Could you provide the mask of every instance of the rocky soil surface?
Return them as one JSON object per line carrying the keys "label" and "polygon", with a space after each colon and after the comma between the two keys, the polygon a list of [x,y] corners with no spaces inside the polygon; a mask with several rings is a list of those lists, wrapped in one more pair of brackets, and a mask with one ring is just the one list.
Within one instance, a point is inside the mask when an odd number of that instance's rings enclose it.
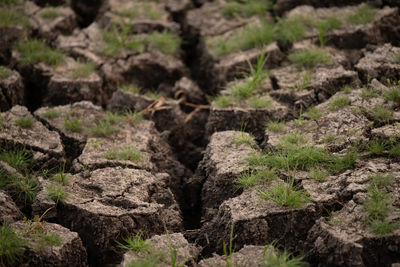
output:
{"label": "rocky soil surface", "polygon": [[399,266],[400,260],[400,2],[395,0],[347,1],[285,0],[102,0],[89,1],[66,0],[1,0],[0,6],[0,266],[359,266]]}

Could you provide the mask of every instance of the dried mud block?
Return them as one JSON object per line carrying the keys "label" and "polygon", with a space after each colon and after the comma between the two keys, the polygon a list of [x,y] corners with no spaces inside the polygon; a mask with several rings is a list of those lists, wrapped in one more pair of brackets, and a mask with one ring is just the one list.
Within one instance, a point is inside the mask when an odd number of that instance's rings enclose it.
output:
{"label": "dried mud block", "polygon": [[246,190],[239,196],[227,200],[220,205],[218,213],[213,220],[204,224],[200,232],[200,236],[197,241],[204,246],[203,253],[207,254],[212,252],[223,253],[223,243],[229,244],[231,228],[234,224],[233,245],[237,250],[245,245],[264,245],[272,242],[276,240],[287,248],[294,250],[301,250],[309,229],[313,226],[316,218],[316,211],[314,205],[310,203],[300,208],[292,209],[288,209],[277,204],[269,200],[262,199],[258,190],[255,189]]}
{"label": "dried mud block", "polygon": [[252,132],[255,136],[260,137],[265,127],[265,122],[272,120],[282,120],[288,117],[289,113],[289,109],[285,106],[271,99],[272,103],[269,108],[244,108],[240,107],[224,108],[216,106],[211,106],[208,121],[206,125],[206,132],[210,135],[215,132],[229,130],[239,130],[244,129],[247,131]]}
{"label": "dried mud block", "polygon": [[[368,141],[370,122],[361,114],[354,114],[350,107],[329,111],[329,100],[327,104],[322,104],[315,107],[319,113],[319,118],[315,118],[315,120],[299,119],[287,123],[278,131],[273,131],[274,129],[267,129],[265,133],[265,139],[268,140],[264,147],[267,148],[269,146],[276,147],[289,136],[294,135],[300,135],[304,143],[308,143],[308,144],[326,148],[332,151],[339,151],[347,149],[348,147],[361,145]],[[304,117],[308,116],[306,112]]]}
{"label": "dried mud block", "polygon": [[[143,47],[137,50],[133,49],[118,49],[112,57],[107,56],[105,50],[107,40],[103,37],[102,30],[97,23],[93,23],[82,31],[77,31],[71,36],[60,36],[57,40],[57,45],[63,50],[73,55],[82,57],[95,63],[100,69],[107,85],[106,90],[109,98],[116,89],[122,83],[134,82],[139,86],[145,88],[157,88],[162,85],[173,87],[174,83],[182,77],[188,76],[189,71],[180,58],[179,51],[173,54],[166,54],[148,44],[143,45]],[[140,40],[147,38],[147,34],[136,35],[132,34],[128,37],[136,37]]]}
{"label": "dried mud block", "polygon": [[78,156],[81,152],[85,145],[91,129],[95,123],[105,117],[105,113],[101,107],[93,105],[91,102],[83,101],[69,105],[59,106],[53,108],[43,107],[35,111],[35,115],[50,128],[57,131],[60,135],[65,145],[66,153]]}
{"label": "dried mud block", "polygon": [[12,144],[14,143],[42,154],[46,154],[46,157],[60,159],[64,156],[64,151],[60,136],[57,132],[48,130],[41,122],[35,119],[27,109],[26,107],[20,106],[14,106],[10,111],[2,113],[2,129],[0,132],[0,140],[3,142]]}
{"label": "dried mud block", "polygon": [[[317,221],[316,225],[310,230],[307,239],[307,248],[309,252],[308,260],[313,263],[319,266],[327,265],[332,266],[373,266],[377,264],[386,266],[399,261],[399,253],[400,231],[398,226],[399,208],[398,180],[400,168],[399,164],[388,159],[381,158],[371,160],[367,160],[362,168],[348,174],[345,191],[349,193],[351,200],[340,210],[332,214],[329,219],[323,218]],[[369,216],[365,204],[373,194],[368,190],[379,190],[380,194],[388,194],[386,200],[390,200],[390,211],[384,220],[393,224],[397,225],[389,231],[384,233],[376,232],[372,226],[374,221]],[[382,206],[374,212],[380,212],[387,207]],[[385,202],[379,202],[381,206]],[[371,187],[372,182],[375,187]],[[381,191],[383,187],[385,191]]]}
{"label": "dried mud block", "polygon": [[154,260],[155,264],[162,266],[171,266],[172,262],[172,257],[171,253],[176,253],[176,264],[183,266],[188,266],[186,265],[195,266],[196,264],[196,260],[198,256],[200,251],[198,247],[193,244],[189,243],[181,233],[174,233],[172,234],[156,235],[149,239],[145,241],[148,245],[149,251],[140,252],[130,251],[124,254],[123,260],[120,266],[123,267],[128,267],[132,265],[137,264],[142,261],[149,260]]}
{"label": "dried mud block", "polygon": [[175,23],[166,8],[166,3],[162,2],[147,2],[141,1],[135,2],[123,0],[112,0],[108,2],[107,10],[97,21],[100,26],[104,27],[110,24],[113,20],[118,19],[125,23],[128,23],[132,25],[131,31],[135,33],[142,33],[154,31],[161,31],[166,30],[178,33],[180,28],[179,24]]}
{"label": "dried mud block", "polygon": [[386,125],[382,127],[372,129],[371,132],[372,137],[379,139],[386,140],[400,141],[400,123],[393,123],[395,124],[387,125]]}
{"label": "dried mud block", "polygon": [[396,58],[396,54],[398,58],[400,54],[400,47],[394,47],[389,44],[385,44],[372,52],[366,52],[365,57],[363,57],[355,67],[360,74],[361,77],[364,82],[370,79],[375,78],[385,83],[388,79],[394,81],[400,80],[400,66],[399,59]]}
{"label": "dried mud block", "polygon": [[253,153],[254,153],[252,147],[245,144],[235,144],[236,140],[241,137],[247,138],[251,138],[248,133],[233,131],[215,132],[211,137],[202,161],[200,163],[197,171],[201,173],[204,180],[201,195],[203,214],[210,212],[213,210],[218,208],[223,201],[240,193],[233,180],[248,168],[245,159]]}
{"label": "dried mud block", "polygon": [[5,72],[5,78],[0,79],[0,111],[5,111],[11,109],[15,105],[23,105],[25,98],[25,88],[22,79],[21,75],[17,72],[7,68],[1,68],[0,66],[0,71]]}
{"label": "dried mud block", "polygon": [[65,6],[61,6],[55,7],[47,6],[43,8],[40,8],[33,3],[28,1],[25,7],[26,13],[28,13],[30,18],[30,24],[33,31],[37,32],[40,37],[45,38],[53,42],[59,34],[67,35],[71,34],[77,26],[77,19],[75,14],[73,10],[69,7]]}
{"label": "dried mud block", "polygon": [[23,257],[19,259],[23,263],[25,259],[29,259],[29,265],[40,266],[88,266],[87,261],[87,254],[81,240],[76,232],[72,232],[66,228],[54,223],[44,223],[38,224],[34,222],[30,222],[18,221],[10,225],[17,230],[15,232],[21,237],[24,243],[23,247],[24,251]]}
{"label": "dried mud block", "polygon": [[[104,264],[118,262],[119,256],[116,250],[116,241],[122,242],[121,238],[130,234],[144,232],[150,235],[165,233],[165,225],[169,231],[182,231],[182,221],[179,208],[172,193],[166,184],[169,178],[168,174],[158,174],[154,175],[144,170],[130,169],[115,167],[95,170],[89,174],[83,173],[69,176],[69,183],[63,187],[67,195],[66,199],[60,201],[57,207],[57,221],[72,230],[78,232],[87,248],[91,264]],[[43,187],[45,193],[49,188]]]}
{"label": "dried mud block", "polygon": [[[6,222],[11,223],[15,221],[23,219],[23,215],[14,202],[8,194],[2,190],[0,190],[0,223],[2,223]],[[2,171],[0,168],[0,172]]]}

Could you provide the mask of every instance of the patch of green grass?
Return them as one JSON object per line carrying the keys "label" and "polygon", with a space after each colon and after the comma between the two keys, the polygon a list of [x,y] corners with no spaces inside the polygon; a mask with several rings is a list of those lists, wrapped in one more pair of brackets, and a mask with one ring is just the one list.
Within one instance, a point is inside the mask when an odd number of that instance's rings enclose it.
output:
{"label": "patch of green grass", "polygon": [[391,101],[398,103],[400,103],[400,87],[393,87],[395,86],[391,87],[390,86],[389,90],[385,91],[383,95],[386,100]]}
{"label": "patch of green grass", "polygon": [[122,12],[122,15],[128,17],[132,20],[138,17],[139,16],[147,18],[154,20],[158,20],[159,19],[163,16],[163,12],[158,7],[154,6],[149,3],[142,3],[139,5],[137,5],[132,8],[128,9],[127,10]]}
{"label": "patch of green grass", "polygon": [[44,40],[34,39],[30,40],[26,40],[16,44],[14,47],[15,50],[22,54],[20,59],[21,63],[26,64],[35,64],[41,62],[52,66],[56,66],[63,62],[64,58],[64,54],[57,50],[52,48],[46,44]]}
{"label": "patch of green grass", "polygon": [[310,171],[310,177],[315,180],[319,182],[324,182],[329,175],[329,173],[328,172],[324,170],[319,168],[315,168]]}
{"label": "patch of green grass", "polygon": [[124,243],[121,243],[117,242],[117,246],[122,249],[127,250],[129,250],[137,252],[147,252],[149,251],[151,247],[151,243],[147,241],[144,240],[141,233],[137,233],[139,234],[132,235],[125,238],[123,238]]}
{"label": "patch of green grass", "polygon": [[[308,267],[309,265],[308,263],[303,261],[303,257],[291,255],[290,253],[285,250],[281,252],[280,250],[274,249],[273,251],[264,254],[262,264],[261,266],[270,267]],[[271,246],[267,246],[265,249],[265,252],[270,249]]]}
{"label": "patch of green grass", "polygon": [[31,162],[33,157],[32,153],[24,149],[15,148],[7,150],[8,149],[0,149],[0,161],[6,162],[8,164],[12,167],[18,170],[22,170],[26,169]]}
{"label": "patch of green grass", "polygon": [[236,134],[233,141],[233,144],[237,147],[242,144],[250,147],[254,147],[256,144],[254,137],[249,134],[246,134],[243,132]]}
{"label": "patch of green grass", "polygon": [[15,176],[13,176],[11,181],[10,183],[12,188],[10,193],[13,197],[18,202],[24,203],[24,205],[27,205],[32,203],[36,197],[38,190],[38,184],[37,180],[28,176],[25,176],[21,179]]}
{"label": "patch of green grass", "polygon": [[111,150],[105,153],[104,152],[104,157],[109,160],[127,160],[135,162],[138,162],[143,160],[143,156],[142,152],[137,149],[132,147],[128,147],[120,150]]}
{"label": "patch of green grass", "polygon": [[353,87],[352,86],[347,84],[348,85],[345,85],[342,89],[343,92],[347,94],[349,94],[353,91]]}
{"label": "patch of green grass", "polygon": [[49,234],[42,233],[44,234],[39,234],[38,246],[40,249],[40,247],[49,246],[58,246],[62,244],[63,240],[58,234],[54,233],[47,233]]}
{"label": "patch of green grass", "polygon": [[373,22],[377,13],[377,11],[367,4],[361,4],[357,9],[357,10],[347,16],[347,20],[352,24],[361,25],[363,24],[367,24]]}
{"label": "patch of green grass", "polygon": [[231,1],[227,3],[226,3],[222,9],[222,13],[225,17],[229,18],[233,18],[237,16],[243,17],[247,18],[255,15],[262,16],[269,10],[273,7],[272,6],[271,2],[262,0],[261,1],[257,0],[250,0],[242,2],[238,1]]}
{"label": "patch of green grass", "polygon": [[24,253],[23,247],[24,243],[23,241],[11,226],[7,223],[3,223],[0,229],[0,266],[15,266],[15,265]]}
{"label": "patch of green grass", "polygon": [[316,48],[312,49],[305,49],[298,51],[295,52],[289,55],[288,57],[291,62],[298,67],[301,67],[312,68],[318,64],[321,63],[327,63],[331,61],[331,57],[328,55],[326,51],[320,48]]}
{"label": "patch of green grass", "polygon": [[370,98],[374,97],[378,95],[378,91],[377,90],[373,88],[368,86],[368,87],[362,89],[360,94],[362,98]]}
{"label": "patch of green grass", "polygon": [[39,12],[39,16],[45,19],[54,19],[58,17],[59,16],[59,12],[58,8],[52,7],[47,7],[43,9]]}
{"label": "patch of green grass", "polygon": [[253,108],[267,108],[271,106],[273,102],[272,101],[269,97],[258,96],[254,96],[249,99],[249,106]]}
{"label": "patch of green grass", "polygon": [[307,71],[302,74],[299,80],[294,87],[291,87],[291,90],[295,92],[296,91],[301,91],[307,89],[307,87],[309,87],[313,78],[313,74],[312,73]]}
{"label": "patch of green grass", "polygon": [[68,196],[67,191],[66,193],[62,185],[50,185],[49,186],[47,189],[47,194],[53,201],[57,203],[66,199]]}
{"label": "patch of green grass", "polygon": [[394,144],[389,150],[389,155],[392,157],[399,157],[400,155],[400,143],[396,144]]}
{"label": "patch of green grass", "polygon": [[0,4],[9,5],[7,6],[12,6],[17,4],[20,3],[20,0],[1,0],[0,3]]}
{"label": "patch of green grass", "polygon": [[82,124],[82,120],[77,118],[73,118],[71,119],[65,119],[64,122],[65,129],[68,131],[77,133],[82,131],[83,127]]}
{"label": "patch of green grass", "polygon": [[27,26],[29,25],[29,21],[27,17],[23,14],[18,11],[13,9],[1,8],[0,9],[0,27],[8,27],[18,25],[22,25]]}
{"label": "patch of green grass", "polygon": [[293,17],[284,19],[280,19],[277,23],[274,29],[274,37],[278,42],[281,45],[285,47],[293,43],[301,40],[305,38],[306,34],[306,29],[305,20],[303,16]]}
{"label": "patch of green grass", "polygon": [[140,94],[141,90],[141,88],[137,85],[134,83],[129,83],[131,84],[126,84],[121,86],[121,90],[125,92],[129,92],[135,94]]}
{"label": "patch of green grass", "polygon": [[368,152],[372,155],[382,155],[387,148],[388,147],[386,142],[381,141],[377,140],[372,140],[369,145],[368,148]]}
{"label": "patch of green grass", "polygon": [[351,151],[347,152],[344,156],[338,156],[333,154],[326,149],[312,146],[301,146],[283,142],[285,147],[279,151],[259,155],[255,154],[247,158],[247,162],[251,165],[262,166],[268,166],[269,168],[280,169],[304,170],[307,171],[317,168],[323,168],[332,173],[339,173],[347,169],[353,168],[358,155]]}
{"label": "patch of green grass", "polygon": [[214,97],[213,104],[214,102],[217,106],[225,108],[233,105],[234,103],[234,101],[232,97],[227,95],[220,95],[215,98]]}
{"label": "patch of green grass", "polygon": [[117,130],[117,128],[113,126],[110,122],[106,120],[105,121],[101,120],[103,121],[99,121],[92,126],[90,130],[91,135],[92,135],[96,137],[107,137],[116,132]]}
{"label": "patch of green grass", "polygon": [[371,114],[374,120],[387,123],[394,119],[394,113],[392,109],[386,106],[378,104],[376,104],[373,108]]}
{"label": "patch of green grass", "polygon": [[306,141],[305,137],[301,134],[298,132],[293,132],[295,133],[288,134],[282,137],[280,142],[279,145],[279,146],[283,147],[287,147],[293,145],[300,145],[305,143]]}
{"label": "patch of green grass", "polygon": [[129,112],[125,112],[122,116],[123,116],[123,120],[128,123],[132,123],[132,124],[140,122],[144,120],[144,118],[143,113],[138,112],[134,111],[127,111]]}
{"label": "patch of green grass", "polygon": [[48,108],[48,109],[43,115],[44,117],[48,119],[52,119],[56,118],[60,116],[60,112],[54,108]]}
{"label": "patch of green grass", "polygon": [[394,53],[393,56],[394,60],[398,62],[399,64],[400,62],[400,53]]}
{"label": "patch of green grass", "polygon": [[28,116],[20,118],[15,121],[15,125],[20,126],[18,127],[25,129],[29,129],[33,127],[34,121],[32,117]]}
{"label": "patch of green grass", "polygon": [[147,42],[149,42],[149,44],[165,54],[175,54],[180,49],[181,43],[180,37],[176,35],[167,30],[165,30],[160,33],[161,32],[152,32],[148,38],[147,37]]}
{"label": "patch of green grass", "polygon": [[292,180],[287,183],[279,183],[270,187],[268,190],[263,189],[259,191],[261,196],[278,204],[290,208],[299,208],[306,204],[306,203],[310,202],[310,198],[307,192],[301,189],[294,185],[294,181]]}
{"label": "patch of green grass", "polygon": [[342,97],[336,97],[332,100],[331,100],[329,105],[328,108],[330,111],[334,111],[342,108],[349,105],[350,103],[351,102],[349,97],[345,96],[340,96]]}
{"label": "patch of green grass", "polygon": [[268,121],[266,125],[268,130],[269,130],[276,133],[281,132],[282,132],[284,128],[284,124],[283,122],[273,121]]}
{"label": "patch of green grass", "polygon": [[160,266],[160,264],[165,257],[165,254],[161,252],[154,252],[147,255],[143,258],[139,259],[133,261],[128,264],[129,267],[156,267]]}
{"label": "patch of green grass", "polygon": [[319,119],[322,115],[322,111],[314,106],[312,107],[311,107],[307,110],[306,114],[313,120],[315,120]]}
{"label": "patch of green grass", "polygon": [[51,180],[55,181],[63,185],[67,185],[69,181],[68,178],[67,174],[64,172],[64,168],[60,168],[59,172],[55,174],[52,177],[51,175]]}
{"label": "patch of green grass", "polygon": [[395,179],[393,175],[391,174],[378,173],[374,175],[371,175],[370,178],[369,183],[373,188],[375,187],[381,189],[391,185],[395,182]]}
{"label": "patch of green grass", "polygon": [[378,235],[384,235],[392,233],[392,232],[398,228],[398,226],[396,223],[386,220],[374,220],[370,222],[370,229],[373,234]]}
{"label": "patch of green grass", "polygon": [[140,51],[144,46],[144,41],[136,38],[131,32],[131,26],[126,24],[120,26],[121,29],[115,25],[111,25],[111,27],[107,29],[102,30],[102,35],[105,42],[100,52],[107,56],[113,56],[124,49],[135,51]]}
{"label": "patch of green grass", "polygon": [[213,39],[209,42],[213,54],[218,57],[242,50],[247,50],[258,47],[260,48],[272,42],[274,37],[274,29],[272,24],[267,22],[263,22],[259,25],[250,25],[246,27],[243,31],[235,34],[227,40],[219,38]]}
{"label": "patch of green grass", "polygon": [[278,177],[275,170],[271,169],[261,169],[263,170],[248,171],[248,172],[241,175],[233,181],[240,186],[239,187],[245,188],[249,188],[258,185],[258,184],[267,183],[277,179]]}
{"label": "patch of green grass", "polygon": [[0,77],[1,79],[5,79],[9,78],[12,74],[12,71],[9,69],[3,66],[0,66]]}
{"label": "patch of green grass", "polygon": [[89,61],[88,62],[82,63],[79,64],[76,68],[72,70],[71,75],[73,79],[86,78],[90,76],[95,70],[95,64]]}
{"label": "patch of green grass", "polygon": [[336,136],[332,134],[328,134],[326,135],[322,138],[322,142],[325,143],[330,143],[334,141],[335,141],[336,137]]}

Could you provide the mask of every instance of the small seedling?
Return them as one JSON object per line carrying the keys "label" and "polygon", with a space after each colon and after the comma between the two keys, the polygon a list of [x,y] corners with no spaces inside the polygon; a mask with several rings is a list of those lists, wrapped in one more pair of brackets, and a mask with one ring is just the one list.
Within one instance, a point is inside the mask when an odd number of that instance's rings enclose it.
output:
{"label": "small seedling", "polygon": [[23,203],[25,205],[31,204],[34,200],[36,197],[38,190],[38,181],[35,179],[28,176],[26,176],[22,178],[20,178],[16,176],[12,176],[10,185],[11,184],[14,189],[10,192],[13,197],[19,202]]}
{"label": "small seedling", "polygon": [[9,78],[12,74],[12,71],[9,69],[3,66],[0,66],[0,77],[1,79],[5,79]]}
{"label": "small seedling", "polygon": [[103,38],[105,42],[100,52],[107,56],[113,56],[123,49],[126,49],[134,51],[139,51],[143,48],[144,44],[143,40],[138,40],[132,35],[131,30],[131,26],[128,24],[123,24],[119,26],[112,24],[109,28],[102,31]]}
{"label": "small seedling", "polygon": [[94,74],[95,66],[92,62],[89,61],[84,63],[79,63],[79,66],[74,69],[73,69],[71,74],[73,79],[88,78],[93,72]]}
{"label": "small seedling", "polygon": [[129,236],[125,238],[123,238],[124,243],[121,243],[117,242],[117,246],[122,249],[127,250],[131,250],[137,252],[147,252],[151,249],[151,244],[143,239],[142,233],[137,233],[137,234]]}
{"label": "small seedling", "polygon": [[310,265],[309,264],[303,261],[303,257],[301,256],[295,256],[291,254],[285,250],[282,252],[276,249],[275,249],[273,245],[272,245],[265,247],[263,259],[263,264],[260,266],[274,266],[279,267],[277,266],[294,267],[307,267]]}
{"label": "small seedling", "polygon": [[331,61],[331,57],[328,55],[326,51],[320,48],[316,48],[312,49],[305,49],[298,51],[295,52],[289,55],[289,59],[292,63],[298,67],[301,67],[312,68],[316,65],[320,63],[327,63]]}
{"label": "small seedling", "polygon": [[221,95],[219,96],[217,96],[213,101],[217,106],[225,108],[233,105],[234,103],[234,101],[232,97],[231,96]]}
{"label": "small seedling", "polygon": [[268,121],[266,125],[268,130],[269,130],[276,133],[281,132],[283,131],[284,127],[284,123],[282,122],[272,121]]}
{"label": "small seedling", "polygon": [[143,156],[142,152],[135,148],[129,147],[118,151],[116,150],[111,150],[105,153],[104,156],[106,159],[111,160],[127,160],[135,162],[141,161],[143,160]]}
{"label": "small seedling", "polygon": [[48,119],[52,119],[56,118],[60,116],[60,112],[54,108],[48,108],[48,109],[43,115],[44,117]]}
{"label": "small seedling", "polygon": [[51,177],[51,180],[53,180],[57,182],[58,182],[63,185],[67,185],[69,181],[68,182],[68,177],[66,173],[64,173],[64,167],[63,167],[61,168],[60,168],[59,172],[55,174]]}
{"label": "small seedling", "polygon": [[35,64],[41,62],[51,66],[56,66],[63,62],[64,58],[64,54],[50,47],[46,44],[44,40],[32,39],[34,40],[26,40],[15,45],[15,50],[21,53],[20,61],[24,64]]}
{"label": "small seedling", "polygon": [[368,86],[368,87],[362,89],[360,94],[362,98],[369,98],[374,97],[378,95],[378,91],[377,90],[373,88]]}
{"label": "small seedling", "polygon": [[53,201],[57,203],[66,199],[68,195],[65,191],[62,185],[49,185],[48,189],[47,190],[47,194]]}
{"label": "small seedling", "polygon": [[0,226],[0,266],[16,266],[18,261],[24,253],[23,247],[24,243],[22,239],[16,234],[14,229],[6,222]]}
{"label": "small seedling", "polygon": [[74,119],[65,119],[64,122],[65,129],[68,131],[76,133],[81,132],[83,128],[82,124],[82,120],[77,118],[72,118]]}
{"label": "small seedling", "polygon": [[27,116],[25,117],[20,118],[15,121],[15,124],[21,128],[25,129],[29,129],[32,128],[33,124],[34,124],[34,120],[30,117]]}
{"label": "small seedling", "polygon": [[346,96],[341,96],[343,97],[337,97],[332,100],[327,108],[331,111],[335,111],[349,105],[350,103],[350,98]]}
{"label": "small seedling", "polygon": [[384,98],[389,101],[392,101],[396,103],[400,103],[400,87],[393,87],[395,86],[391,87],[390,86],[389,90],[385,91],[384,94]]}
{"label": "small seedling", "polygon": [[370,229],[373,234],[378,235],[384,235],[392,233],[393,231],[397,229],[398,225],[397,224],[387,220],[375,220],[370,222]]}
{"label": "small seedling", "polygon": [[363,4],[358,7],[356,11],[352,13],[347,16],[347,19],[350,23],[358,25],[367,24],[373,22],[377,13],[377,11],[372,8],[367,4]]}

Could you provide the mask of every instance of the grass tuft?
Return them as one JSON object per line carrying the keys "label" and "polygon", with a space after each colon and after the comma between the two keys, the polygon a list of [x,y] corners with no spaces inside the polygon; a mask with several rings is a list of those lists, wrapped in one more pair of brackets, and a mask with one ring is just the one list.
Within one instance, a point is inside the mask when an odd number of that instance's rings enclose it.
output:
{"label": "grass tuft", "polygon": [[[283,267],[307,267],[310,265],[309,264],[303,261],[303,257],[301,256],[294,256],[285,250],[282,252],[276,249],[275,248],[272,252],[264,254],[263,259],[263,264],[260,266]],[[265,251],[269,250],[271,246],[266,246]]]}
{"label": "grass tuft", "polygon": [[337,97],[332,100],[329,105],[328,108],[330,111],[334,111],[342,108],[349,105],[350,103],[350,98],[347,96],[343,96],[341,97]]}
{"label": "grass tuft", "polygon": [[292,180],[288,183],[279,183],[270,187],[268,191],[263,189],[259,191],[261,196],[278,204],[290,208],[300,208],[311,200],[307,192],[302,189],[300,189],[296,186],[294,186],[294,181]]}
{"label": "grass tuft", "polygon": [[296,16],[298,17],[293,17],[279,20],[274,29],[274,37],[278,42],[278,43],[284,47],[288,46],[295,42],[299,41],[305,38],[306,34],[306,30],[305,19],[301,16]]}
{"label": "grass tuft", "polygon": [[181,41],[179,37],[176,35],[166,30],[165,30],[160,33],[161,32],[154,32],[147,38],[147,42],[149,42],[151,46],[153,46],[160,51],[165,54],[174,54],[178,51],[179,51],[181,45]]}
{"label": "grass tuft", "polygon": [[248,172],[241,175],[233,181],[237,184],[242,188],[249,188],[258,185],[258,184],[267,183],[271,181],[276,180],[278,177],[275,170],[271,169],[261,169],[263,170],[252,171],[248,171]]}
{"label": "grass tuft", "polygon": [[358,25],[367,24],[373,22],[377,13],[377,11],[372,8],[367,4],[361,4],[357,9],[357,10],[347,16],[347,19],[350,23]]}
{"label": "grass tuft", "polygon": [[34,123],[34,119],[33,121],[32,117],[24,117],[17,119],[15,122],[15,124],[21,128],[25,129],[29,129],[32,128],[32,127]]}
{"label": "grass tuft", "polygon": [[372,140],[369,145],[368,148],[368,152],[372,155],[382,155],[387,148],[387,144],[388,143],[377,140]]}
{"label": "grass tuft", "polygon": [[289,55],[289,59],[292,63],[298,67],[301,67],[312,68],[316,65],[320,63],[327,63],[331,61],[331,59],[329,55],[328,55],[326,51],[320,48],[315,48],[313,49],[305,49],[298,51],[295,52]]}
{"label": "grass tuft", "polygon": [[77,133],[82,131],[83,127],[82,124],[82,120],[77,118],[72,118],[74,119],[65,119],[64,121],[64,125],[67,131],[73,132]]}
{"label": "grass tuft", "polygon": [[387,123],[394,119],[394,113],[392,109],[383,105],[377,104],[373,107],[372,112],[372,114],[371,114],[374,120]]}
{"label": "grass tuft", "polygon": [[52,119],[56,118],[60,116],[60,112],[54,108],[48,108],[48,109],[43,115],[44,117],[48,119]]}
{"label": "grass tuft", "polygon": [[13,148],[15,149],[8,150],[4,149],[0,149],[0,161],[6,162],[8,164],[12,167],[18,170],[23,170],[27,168],[30,163],[32,159],[32,153],[24,149],[23,149]]}
{"label": "grass tuft", "polygon": [[266,12],[272,8],[272,6],[271,2],[264,0],[259,1],[255,0],[252,0],[248,1],[241,2],[237,1],[231,1],[229,2],[223,7],[222,12],[223,15],[228,18],[233,18],[237,16],[243,17],[247,18],[256,15],[261,16],[265,14],[265,12]]}
{"label": "grass tuft", "polygon": [[14,229],[7,223],[4,223],[0,228],[0,266],[14,266],[23,254],[24,252],[23,246],[24,244],[23,240],[16,234]]}
{"label": "grass tuft", "polygon": [[148,252],[150,249],[151,248],[151,244],[143,239],[142,234],[140,233],[133,235],[123,238],[124,243],[121,243],[117,242],[117,246],[122,249],[127,250],[131,250],[137,252]]}
{"label": "grass tuft", "polygon": [[27,17],[18,11],[12,9],[0,8],[0,27],[8,27],[18,25],[22,25],[27,26],[29,25],[29,21]]}
{"label": "grass tuft", "polygon": [[90,131],[93,136],[98,137],[107,137],[116,132],[118,130],[108,121],[99,121],[94,125],[92,126]]}
{"label": "grass tuft", "polygon": [[95,69],[95,64],[89,61],[87,62],[78,64],[80,65],[74,69],[73,69],[71,74],[73,79],[86,78],[90,76],[94,71]]}
{"label": "grass tuft", "polygon": [[63,62],[64,58],[64,54],[50,47],[46,44],[44,40],[32,39],[34,40],[26,40],[15,45],[15,50],[22,54],[20,60],[23,64],[35,64],[41,62],[52,66],[56,66]]}
{"label": "grass tuft", "polygon": [[283,122],[273,121],[268,121],[266,125],[267,129],[271,131],[276,133],[281,132],[282,132],[284,128],[284,124]]}
{"label": "grass tuft", "polygon": [[3,66],[0,66],[0,77],[1,79],[5,79],[9,78],[12,74],[12,71],[9,69]]}
{"label": "grass tuft", "polygon": [[137,149],[132,147],[128,147],[121,150],[111,150],[105,153],[104,152],[104,157],[109,160],[127,160],[135,162],[138,162],[143,160],[143,156],[142,152]]}
{"label": "grass tuft", "polygon": [[57,8],[53,7],[47,7],[43,9],[42,10],[39,14],[39,16],[45,19],[54,19],[58,17],[59,16],[59,12]]}
{"label": "grass tuft", "polygon": [[47,194],[53,201],[57,203],[66,199],[68,196],[67,191],[66,193],[62,185],[50,185],[49,186],[47,189]]}
{"label": "grass tuft", "polygon": [[316,120],[319,119],[322,115],[322,111],[319,109],[313,106],[314,107],[310,107],[307,111],[306,113],[312,120]]}
{"label": "grass tuft", "polygon": [[254,147],[256,144],[256,143],[253,136],[249,134],[246,134],[243,132],[236,134],[233,141],[233,144],[237,147],[242,144],[250,147]]}

